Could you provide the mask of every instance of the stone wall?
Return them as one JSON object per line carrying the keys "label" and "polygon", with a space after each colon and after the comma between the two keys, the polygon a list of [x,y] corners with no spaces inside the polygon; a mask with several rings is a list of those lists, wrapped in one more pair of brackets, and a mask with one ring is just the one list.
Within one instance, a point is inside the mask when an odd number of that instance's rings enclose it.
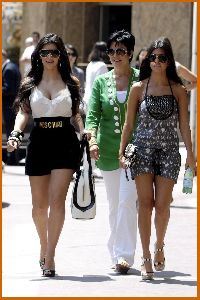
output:
{"label": "stone wall", "polygon": [[31,35],[32,31],[36,31],[40,32],[41,36],[49,32],[54,32],[62,37],[64,42],[72,44],[77,48],[79,55],[79,62],[85,62],[94,42],[98,40],[99,32],[99,6],[95,3],[71,3],[53,2],[45,3],[47,2],[29,3],[23,3],[23,20],[22,47],[21,52],[23,49],[23,42],[25,38]]}
{"label": "stone wall", "polygon": [[[32,31],[39,31],[42,37],[46,32],[54,32],[58,34],[63,38],[64,42],[73,44],[77,49],[79,53],[79,62],[87,62],[87,58],[92,46],[99,38],[100,8],[98,3],[88,3],[84,2],[80,3],[54,2],[23,2],[23,20],[22,49],[24,46],[23,41],[30,35]],[[135,56],[142,47],[149,45],[151,41],[163,35],[168,37],[172,44],[176,60],[190,68],[191,54],[192,24],[192,3],[188,2],[136,2],[132,4],[132,32],[136,38]]]}
{"label": "stone wall", "polygon": [[147,46],[154,40],[161,36],[165,36],[169,38],[172,44],[175,59],[186,66],[190,68],[191,56],[192,25],[192,3],[184,2],[166,2],[160,3],[154,2],[139,3],[133,3],[132,8],[132,32],[136,38],[135,57],[139,51],[142,47]]}

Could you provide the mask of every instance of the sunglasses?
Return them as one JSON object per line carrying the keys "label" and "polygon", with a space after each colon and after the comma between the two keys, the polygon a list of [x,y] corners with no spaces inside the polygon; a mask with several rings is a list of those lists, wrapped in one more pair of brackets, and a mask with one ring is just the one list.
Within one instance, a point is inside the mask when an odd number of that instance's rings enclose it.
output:
{"label": "sunglasses", "polygon": [[122,48],[113,49],[111,48],[109,49],[107,49],[106,53],[111,56],[112,56],[116,53],[117,55],[124,56],[127,52],[128,54],[128,51]]}
{"label": "sunglasses", "polygon": [[74,56],[76,56],[75,53],[67,52],[68,56],[76,57]]}
{"label": "sunglasses", "polygon": [[41,55],[39,56],[46,57],[50,54],[51,56],[55,58],[59,56],[60,55],[60,51],[57,49],[50,50],[42,49],[44,50],[40,50],[39,54]]}
{"label": "sunglasses", "polygon": [[166,55],[162,54],[157,54],[159,55],[153,54],[152,53],[149,57],[149,61],[151,62],[155,62],[156,58],[158,58],[158,61],[161,63],[165,63],[168,59]]}

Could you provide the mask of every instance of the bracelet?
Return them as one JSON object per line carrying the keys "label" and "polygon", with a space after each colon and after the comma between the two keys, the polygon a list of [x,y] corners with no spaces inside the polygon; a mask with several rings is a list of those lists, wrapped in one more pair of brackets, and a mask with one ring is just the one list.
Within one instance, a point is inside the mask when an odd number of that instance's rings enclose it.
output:
{"label": "bracelet", "polygon": [[89,141],[89,147],[94,146],[92,145],[97,145],[96,137],[92,136],[90,140]]}
{"label": "bracelet", "polygon": [[13,130],[10,134],[8,140],[8,141],[12,141],[10,140],[17,142],[17,147],[19,147],[21,143],[24,136],[24,133],[20,130]]}

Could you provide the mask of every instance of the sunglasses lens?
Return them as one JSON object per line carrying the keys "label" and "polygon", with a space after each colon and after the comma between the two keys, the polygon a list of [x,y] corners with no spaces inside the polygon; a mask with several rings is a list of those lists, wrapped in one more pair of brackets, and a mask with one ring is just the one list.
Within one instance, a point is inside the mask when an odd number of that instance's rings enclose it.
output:
{"label": "sunglasses lens", "polygon": [[156,58],[156,55],[152,54],[149,56],[149,61],[152,62],[154,62]]}
{"label": "sunglasses lens", "polygon": [[157,56],[159,62],[164,63],[167,61],[167,56],[163,54],[158,55],[154,54],[151,54],[149,57],[149,61],[152,62],[154,62],[156,59]]}
{"label": "sunglasses lens", "polygon": [[159,55],[158,58],[161,63],[165,63],[167,61],[167,57],[164,55]]}
{"label": "sunglasses lens", "polygon": [[76,57],[75,56],[75,54],[73,53],[67,52],[68,56]]}
{"label": "sunglasses lens", "polygon": [[125,55],[127,51],[124,49],[120,48],[114,49],[111,48],[107,50],[107,54],[112,56],[116,53],[118,55],[124,56]]}
{"label": "sunglasses lens", "polygon": [[49,54],[53,57],[58,57],[60,55],[60,51],[57,49],[53,49],[55,50],[42,50],[40,51],[40,55],[43,57],[47,57]]}
{"label": "sunglasses lens", "polygon": [[124,56],[126,53],[127,52],[123,49],[120,48],[116,49],[116,54],[119,55]]}
{"label": "sunglasses lens", "polygon": [[110,49],[107,50],[107,54],[113,56],[115,52],[115,50],[110,48]]}

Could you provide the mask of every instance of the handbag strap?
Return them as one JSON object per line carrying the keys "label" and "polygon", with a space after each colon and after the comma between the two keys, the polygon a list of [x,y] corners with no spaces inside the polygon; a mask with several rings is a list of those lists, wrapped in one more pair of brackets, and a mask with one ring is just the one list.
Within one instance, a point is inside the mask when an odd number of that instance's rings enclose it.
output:
{"label": "handbag strap", "polygon": [[90,153],[89,147],[89,143],[87,139],[87,135],[85,134],[83,134],[81,142],[81,161],[83,161],[84,155],[84,150],[86,150],[86,154],[89,168],[89,175],[93,174],[92,173],[92,167]]}

